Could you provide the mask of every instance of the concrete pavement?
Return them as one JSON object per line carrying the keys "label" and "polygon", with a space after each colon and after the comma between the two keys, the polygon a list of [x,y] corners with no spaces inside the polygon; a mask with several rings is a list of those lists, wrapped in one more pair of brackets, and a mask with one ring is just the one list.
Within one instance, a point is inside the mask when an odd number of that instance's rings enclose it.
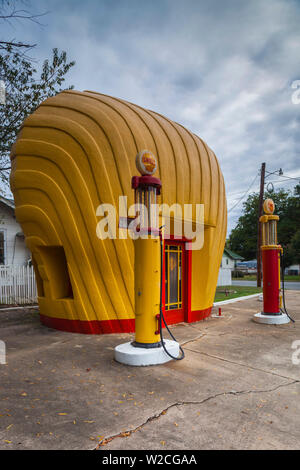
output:
{"label": "concrete pavement", "polygon": [[11,449],[146,449],[299,449],[300,435],[300,364],[292,363],[292,353],[297,360],[297,350],[292,349],[292,342],[300,339],[300,292],[288,291],[286,301],[289,311],[297,320],[295,324],[275,326],[255,324],[251,316],[261,309],[261,302],[254,298],[222,306],[222,317],[209,319],[195,324],[181,324],[172,328],[172,332],[183,345],[186,357],[183,361],[142,368],[133,368],[116,363],[113,359],[113,350],[116,345],[129,340],[133,336],[125,334],[98,336],[67,333],[49,329],[40,324],[36,310],[14,310],[0,312],[0,339],[5,341],[7,349],[7,365],[0,365],[0,449]]}

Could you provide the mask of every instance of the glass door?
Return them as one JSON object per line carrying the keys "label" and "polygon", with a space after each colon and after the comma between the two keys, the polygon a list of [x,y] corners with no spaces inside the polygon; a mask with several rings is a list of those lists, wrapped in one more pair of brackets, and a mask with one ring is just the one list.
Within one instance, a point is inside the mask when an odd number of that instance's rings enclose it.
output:
{"label": "glass door", "polygon": [[184,321],[184,306],[183,304],[184,300],[183,296],[184,288],[184,242],[169,240],[165,241],[164,260],[165,283],[164,296],[164,309],[167,322],[175,323],[176,322]]}

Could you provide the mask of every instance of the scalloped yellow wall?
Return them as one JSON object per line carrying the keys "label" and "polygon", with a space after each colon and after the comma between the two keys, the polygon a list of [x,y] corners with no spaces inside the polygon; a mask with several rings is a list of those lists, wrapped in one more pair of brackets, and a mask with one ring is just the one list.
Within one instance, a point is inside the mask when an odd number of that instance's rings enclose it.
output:
{"label": "scalloped yellow wall", "polygon": [[[212,305],[225,241],[227,217],[224,182],[216,156],[200,138],[180,125],[156,113],[119,99],[93,92],[66,91],[48,99],[25,121],[12,152],[11,186],[16,203],[16,216],[24,231],[27,245],[32,253],[38,284],[40,312],[46,316],[74,320],[118,320],[134,318],[133,240],[99,240],[96,235],[96,226],[99,220],[96,216],[96,209],[100,203],[110,203],[118,206],[118,195],[128,195],[128,205],[133,204],[133,192],[131,188],[131,177],[136,174],[135,157],[138,151],[147,148],[155,154],[158,160],[158,169],[156,176],[162,179],[162,203],[203,203],[205,207],[205,242],[202,250],[192,252],[192,310],[206,309]],[[58,298],[59,284],[64,282],[55,274],[55,261],[45,255],[40,246],[63,246],[73,291],[73,298]]]}

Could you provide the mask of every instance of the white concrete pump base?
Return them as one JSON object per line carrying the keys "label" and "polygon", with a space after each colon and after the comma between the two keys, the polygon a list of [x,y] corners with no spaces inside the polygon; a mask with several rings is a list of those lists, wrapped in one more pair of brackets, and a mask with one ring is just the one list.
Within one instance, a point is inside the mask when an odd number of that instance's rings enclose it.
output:
{"label": "white concrete pump base", "polygon": [[[145,366],[161,364],[165,363],[173,359],[170,356],[166,354],[163,347],[155,348],[144,348],[136,347],[132,346],[131,342],[126,342],[128,343],[121,344],[115,347],[114,354],[115,360],[120,363],[132,366]],[[175,341],[170,340],[166,339],[164,342],[166,348],[171,355],[175,357],[179,357],[179,344]]]}
{"label": "white concrete pump base", "polygon": [[279,315],[272,315],[266,314],[259,312],[261,313],[254,314],[253,319],[254,321],[258,323],[271,324],[286,324],[290,322],[290,320],[288,316],[284,313],[283,313]]}

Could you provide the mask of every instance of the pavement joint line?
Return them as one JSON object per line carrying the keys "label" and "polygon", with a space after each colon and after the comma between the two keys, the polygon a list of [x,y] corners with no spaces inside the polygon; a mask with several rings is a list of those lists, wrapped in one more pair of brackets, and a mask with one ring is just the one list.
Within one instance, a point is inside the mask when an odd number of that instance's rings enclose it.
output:
{"label": "pavement joint line", "polygon": [[[219,324],[217,321],[215,322],[211,325],[204,326],[203,330],[201,327],[203,323],[206,319],[204,320],[202,320],[193,324],[193,323],[184,324],[184,326],[191,327],[189,328],[195,329],[200,332],[204,332],[213,328],[219,326]],[[221,318],[225,319],[228,321],[229,321],[233,318],[231,314],[226,314],[226,316],[224,315],[223,314]],[[212,317],[211,320],[214,320],[214,317]],[[198,328],[198,324],[199,326],[201,328]],[[171,327],[173,326],[172,324]]]}
{"label": "pavement joint line", "polygon": [[147,425],[147,424],[159,419],[160,417],[164,415],[172,408],[181,406],[196,405],[201,405],[213,399],[218,398],[222,396],[227,396],[232,395],[236,396],[254,393],[269,393],[275,391],[280,388],[300,383],[300,380],[295,379],[291,382],[287,382],[283,384],[280,384],[270,389],[260,390],[241,390],[239,391],[231,390],[224,392],[220,392],[214,395],[209,396],[199,401],[179,401],[171,404],[160,412],[153,415],[148,418],[145,422],[130,430],[121,432],[107,437],[100,440],[98,444],[93,450],[100,450],[101,447],[103,447],[115,439],[120,438],[130,437],[131,435]]}
{"label": "pavement joint line", "polygon": [[[230,332],[216,333],[216,334],[209,332],[205,333],[204,331],[203,333],[196,337],[192,339],[181,342],[181,346],[184,346],[188,344],[196,341],[203,338],[203,337],[210,336],[217,337],[226,335],[232,333]],[[211,329],[210,327],[209,329]]]}
{"label": "pavement joint line", "polygon": [[24,309],[37,309],[40,307],[37,305],[21,305],[23,306],[6,307],[1,307],[0,309],[0,313],[3,309],[3,311],[10,310],[14,310],[19,309],[17,310]]}
{"label": "pavement joint line", "polygon": [[[202,354],[206,356],[226,362],[243,367],[254,370],[269,374],[285,379],[293,380],[294,378],[289,376],[285,376],[274,372],[263,369],[257,368],[250,365],[245,364],[233,361],[217,356],[206,353],[202,351],[197,351],[192,349],[186,348],[188,351],[193,352],[197,354]],[[297,382],[299,381],[295,379]]]}
{"label": "pavement joint line", "polygon": [[187,340],[185,342],[181,342],[181,346],[185,346],[185,345],[190,343],[193,342],[194,342],[208,335],[205,333],[203,333],[199,335],[193,339]]}
{"label": "pavement joint line", "polygon": [[[19,355],[20,355],[25,358],[26,352],[29,356],[33,351],[29,349],[28,350],[12,348],[10,346],[7,350],[7,354],[9,354],[10,359],[14,359]],[[47,350],[62,344],[69,343],[71,342],[72,338],[68,339],[67,337],[67,339],[48,344],[44,344],[42,350],[43,352]],[[40,348],[37,350],[39,351],[42,349]]]}

